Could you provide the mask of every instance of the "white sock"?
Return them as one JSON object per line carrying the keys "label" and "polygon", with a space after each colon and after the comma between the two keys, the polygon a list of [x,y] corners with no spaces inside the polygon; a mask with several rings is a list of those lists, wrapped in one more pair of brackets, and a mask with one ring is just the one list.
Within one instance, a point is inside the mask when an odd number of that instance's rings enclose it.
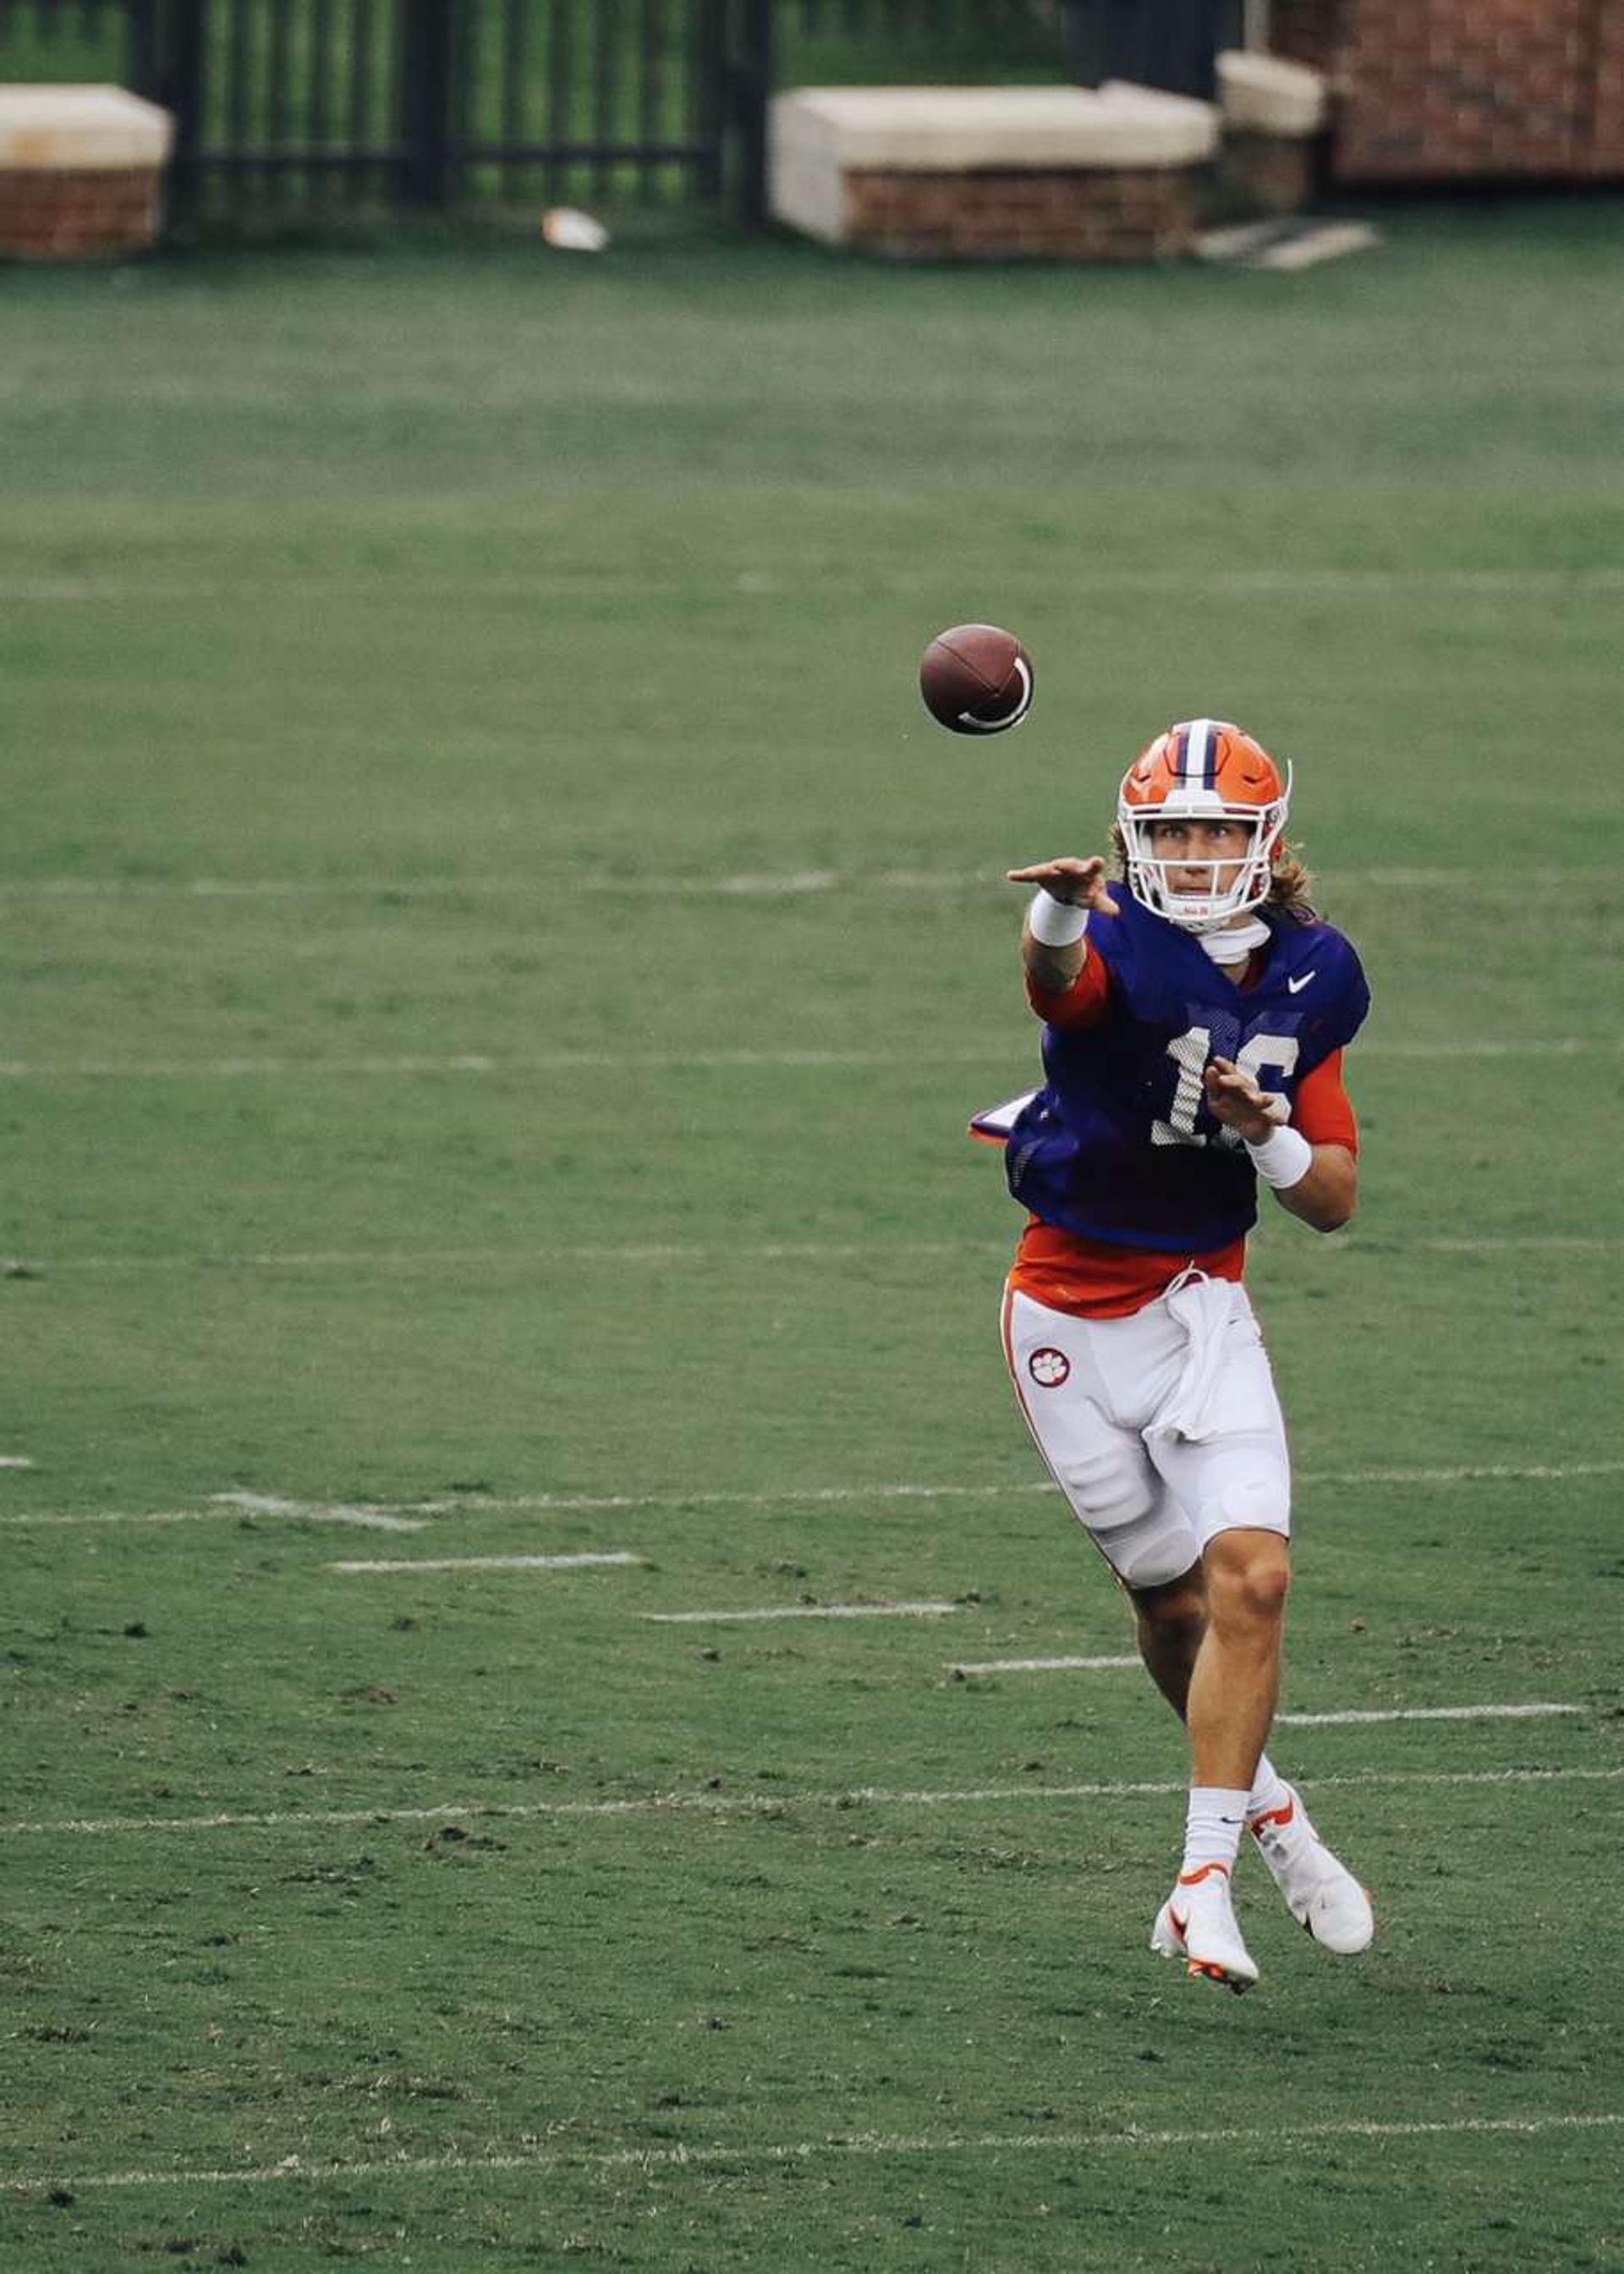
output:
{"label": "white sock", "polygon": [[1190,1876],[1215,1863],[1232,1874],[1251,1798],[1246,1789],[1192,1787],[1189,1794],[1184,1850],[1181,1876]]}
{"label": "white sock", "polygon": [[1249,1824],[1260,1815],[1286,1808],[1292,1799],[1291,1792],[1265,1751],[1259,1759],[1246,1807],[1246,1815]]}

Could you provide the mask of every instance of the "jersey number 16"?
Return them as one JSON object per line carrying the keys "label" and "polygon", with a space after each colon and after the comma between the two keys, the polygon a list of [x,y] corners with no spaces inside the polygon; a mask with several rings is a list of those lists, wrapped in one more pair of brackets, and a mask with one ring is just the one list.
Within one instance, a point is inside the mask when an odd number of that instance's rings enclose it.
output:
{"label": "jersey number 16", "polygon": [[[1151,1134],[1154,1145],[1206,1145],[1210,1141],[1234,1146],[1241,1141],[1220,1125],[1213,1140],[1197,1128],[1197,1118],[1205,1100],[1204,1071],[1211,1053],[1211,1028],[1196,1025],[1168,1043],[1166,1050],[1177,1071],[1175,1091],[1167,1118],[1154,1118]],[[1297,1038],[1259,1034],[1247,1040],[1236,1052],[1234,1065],[1261,1088],[1267,1088],[1266,1072],[1282,1081],[1291,1076],[1300,1050]]]}

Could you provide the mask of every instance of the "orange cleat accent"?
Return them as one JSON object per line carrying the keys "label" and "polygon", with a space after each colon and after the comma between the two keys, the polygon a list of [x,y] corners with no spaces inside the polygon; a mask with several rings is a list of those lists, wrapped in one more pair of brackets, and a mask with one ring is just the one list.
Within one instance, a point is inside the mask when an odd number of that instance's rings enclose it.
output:
{"label": "orange cleat accent", "polygon": [[1187,1979],[1216,1982],[1241,1992],[1258,1980],[1258,1969],[1247,1951],[1232,1909],[1228,1870],[1220,1864],[1210,1864],[1181,1877],[1157,1916],[1151,1935],[1151,1949],[1160,1956],[1183,1961]]}
{"label": "orange cleat accent", "polygon": [[1294,1916],[1313,1940],[1335,1954],[1355,1954],[1369,1946],[1376,1929],[1370,1894],[1320,1839],[1295,1792],[1289,1788],[1286,1805],[1251,1818],[1249,1827],[1265,1863]]}
{"label": "orange cleat accent", "polygon": [[1187,1977],[1192,1980],[1209,1980],[1229,1988],[1237,1995],[1243,1995],[1252,1986],[1251,1983],[1230,1974],[1218,1964],[1191,1960],[1186,1962]]}
{"label": "orange cleat accent", "polygon": [[1264,1827],[1283,1828],[1292,1821],[1297,1812],[1296,1798],[1294,1794],[1281,1809],[1261,1812],[1248,1821],[1247,1829],[1256,1836],[1260,1836]]}

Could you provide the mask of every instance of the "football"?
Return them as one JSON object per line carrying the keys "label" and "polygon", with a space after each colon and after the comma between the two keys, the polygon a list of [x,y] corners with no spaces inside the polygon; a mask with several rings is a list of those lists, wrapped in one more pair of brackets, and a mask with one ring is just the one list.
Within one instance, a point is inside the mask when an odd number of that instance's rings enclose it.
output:
{"label": "football", "polygon": [[968,734],[996,734],[1021,722],[1031,704],[1034,683],[1031,660],[1020,641],[1012,633],[994,625],[972,623],[953,627],[938,634],[926,648],[920,667],[920,688],[925,705],[934,719],[954,732]]}

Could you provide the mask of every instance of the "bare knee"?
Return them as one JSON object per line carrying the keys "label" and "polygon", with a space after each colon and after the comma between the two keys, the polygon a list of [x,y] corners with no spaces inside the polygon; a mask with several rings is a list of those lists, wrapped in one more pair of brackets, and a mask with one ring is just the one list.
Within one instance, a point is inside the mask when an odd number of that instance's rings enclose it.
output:
{"label": "bare knee", "polygon": [[1211,1618],[1220,1624],[1253,1627],[1277,1624],[1283,1615],[1290,1584],[1289,1544],[1282,1535],[1258,1530],[1239,1530],[1219,1534],[1208,1545],[1204,1557]]}
{"label": "bare knee", "polygon": [[1199,1643],[1207,1621],[1207,1588],[1199,1563],[1179,1577],[1162,1585],[1132,1589],[1132,1600],[1141,1630],[1159,1641]]}

